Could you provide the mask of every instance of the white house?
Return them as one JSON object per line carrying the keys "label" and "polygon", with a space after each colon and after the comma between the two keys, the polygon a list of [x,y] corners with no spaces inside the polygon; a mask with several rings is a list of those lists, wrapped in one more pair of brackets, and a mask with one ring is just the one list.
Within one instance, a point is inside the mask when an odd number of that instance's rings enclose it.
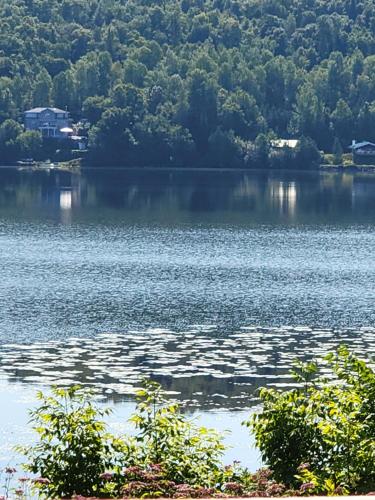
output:
{"label": "white house", "polygon": [[29,110],[24,113],[24,125],[26,130],[38,130],[42,133],[43,137],[62,138],[67,138],[72,131],[68,112],[54,107],[37,107]]}

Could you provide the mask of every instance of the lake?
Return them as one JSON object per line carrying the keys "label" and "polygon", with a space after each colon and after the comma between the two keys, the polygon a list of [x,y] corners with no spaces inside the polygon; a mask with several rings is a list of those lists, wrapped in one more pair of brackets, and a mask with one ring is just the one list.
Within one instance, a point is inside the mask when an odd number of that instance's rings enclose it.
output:
{"label": "lake", "polygon": [[225,459],[239,458],[254,469],[260,458],[241,422],[258,405],[257,389],[265,385],[282,388],[291,387],[290,369],[294,358],[313,359],[344,343],[366,358],[375,354],[374,261],[375,237],[375,177],[370,174],[351,174],[280,171],[136,170],[88,169],[77,175],[58,171],[34,172],[0,169],[0,244],[1,266],[0,297],[0,402],[6,410],[0,417],[0,462],[10,461],[12,443],[31,439],[25,425],[28,407],[33,406],[36,387],[78,382],[98,388],[105,402],[116,403],[116,411],[110,423],[113,428],[121,429],[134,406],[132,394],[144,375],[159,381],[188,411],[201,416],[201,423],[233,430],[227,441],[238,449],[229,451]]}

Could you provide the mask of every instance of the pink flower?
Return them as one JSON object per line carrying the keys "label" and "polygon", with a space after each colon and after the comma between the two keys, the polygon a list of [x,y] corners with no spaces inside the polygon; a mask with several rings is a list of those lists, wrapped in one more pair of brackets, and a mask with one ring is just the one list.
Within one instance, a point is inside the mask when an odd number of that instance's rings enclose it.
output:
{"label": "pink flower", "polygon": [[310,468],[310,464],[308,463],[302,463],[297,469],[297,471],[301,472],[309,469]]}
{"label": "pink flower", "polygon": [[123,472],[125,476],[136,476],[142,473],[142,469],[138,466],[131,466],[129,467],[124,469]]}
{"label": "pink flower", "polygon": [[258,473],[261,477],[268,478],[272,475],[272,471],[270,469],[266,468],[263,468],[259,470]]}
{"label": "pink flower", "polygon": [[300,491],[305,492],[307,491],[315,488],[315,484],[311,482],[306,482],[308,483],[303,483],[300,487]]}
{"label": "pink flower", "polygon": [[229,482],[224,484],[224,490],[231,493],[238,494],[242,494],[243,490],[243,488],[241,484],[234,482]]}
{"label": "pink flower", "polygon": [[10,467],[6,467],[5,469],[5,473],[8,474],[13,474],[17,472],[15,468]]}
{"label": "pink flower", "polygon": [[37,478],[33,480],[33,483],[36,484],[46,485],[50,484],[50,480],[46,478]]}
{"label": "pink flower", "polygon": [[192,497],[195,491],[194,488],[187,484],[179,484],[175,486],[176,492],[174,496],[177,498]]}
{"label": "pink flower", "polygon": [[112,472],[105,472],[100,475],[100,478],[105,481],[111,481],[113,479],[114,475]]}
{"label": "pink flower", "polygon": [[150,470],[154,472],[162,472],[163,470],[163,466],[160,464],[151,464],[150,466]]}
{"label": "pink flower", "polygon": [[272,483],[267,489],[267,494],[271,496],[279,495],[283,493],[285,490],[285,486],[282,484],[276,483]]}
{"label": "pink flower", "polygon": [[140,474],[141,479],[142,479],[148,482],[153,482],[158,480],[162,478],[162,475],[159,473],[146,472],[142,472],[142,474]]}
{"label": "pink flower", "polygon": [[214,490],[213,488],[197,487],[199,488],[195,489],[195,493],[197,497],[207,497],[212,496],[213,492],[214,494]]}
{"label": "pink flower", "polygon": [[[344,488],[341,486],[337,486],[334,491],[334,494],[339,495],[343,495],[344,493]],[[373,494],[375,494],[374,492]],[[371,496],[371,493],[370,494]]]}

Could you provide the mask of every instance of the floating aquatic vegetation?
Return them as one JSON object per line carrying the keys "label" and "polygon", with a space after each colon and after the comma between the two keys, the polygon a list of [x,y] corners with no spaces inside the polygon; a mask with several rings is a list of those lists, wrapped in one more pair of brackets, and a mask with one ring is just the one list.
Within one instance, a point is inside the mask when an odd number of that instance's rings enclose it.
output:
{"label": "floating aquatic vegetation", "polygon": [[303,327],[266,327],[249,326],[226,336],[220,335],[213,326],[195,325],[185,332],[175,332],[159,328],[121,333],[103,333],[89,339],[71,338],[62,342],[55,341],[30,344],[8,344],[0,346],[0,377],[5,377],[9,380],[41,385],[80,383],[98,388],[109,400],[120,401],[132,396],[144,376],[161,381],[171,395],[176,396],[188,407],[242,409],[256,405],[256,389],[261,386],[290,387],[292,382],[289,371],[295,358],[308,359],[321,356],[341,343],[345,343],[360,354],[364,352],[375,352],[374,328],[366,328],[339,330]]}

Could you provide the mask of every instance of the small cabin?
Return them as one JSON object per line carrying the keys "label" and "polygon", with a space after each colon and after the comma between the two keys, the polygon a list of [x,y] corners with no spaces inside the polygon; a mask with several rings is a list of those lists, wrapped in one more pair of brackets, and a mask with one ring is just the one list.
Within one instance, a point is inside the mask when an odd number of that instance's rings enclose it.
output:
{"label": "small cabin", "polygon": [[363,165],[370,164],[375,164],[375,143],[373,143],[368,141],[356,142],[354,139],[349,147],[352,153],[354,163]]}
{"label": "small cabin", "polygon": [[375,143],[369,142],[370,141],[365,141],[359,142],[353,141],[351,145],[352,146],[349,146],[353,154],[360,156],[375,156]]}
{"label": "small cabin", "polygon": [[24,113],[24,125],[26,130],[39,130],[43,137],[62,139],[67,138],[70,132],[74,132],[70,128],[69,112],[53,107],[37,107],[29,110]]}
{"label": "small cabin", "polygon": [[299,140],[293,139],[277,139],[271,141],[271,147],[275,149],[280,149],[287,148],[294,149],[298,146],[299,142]]}

